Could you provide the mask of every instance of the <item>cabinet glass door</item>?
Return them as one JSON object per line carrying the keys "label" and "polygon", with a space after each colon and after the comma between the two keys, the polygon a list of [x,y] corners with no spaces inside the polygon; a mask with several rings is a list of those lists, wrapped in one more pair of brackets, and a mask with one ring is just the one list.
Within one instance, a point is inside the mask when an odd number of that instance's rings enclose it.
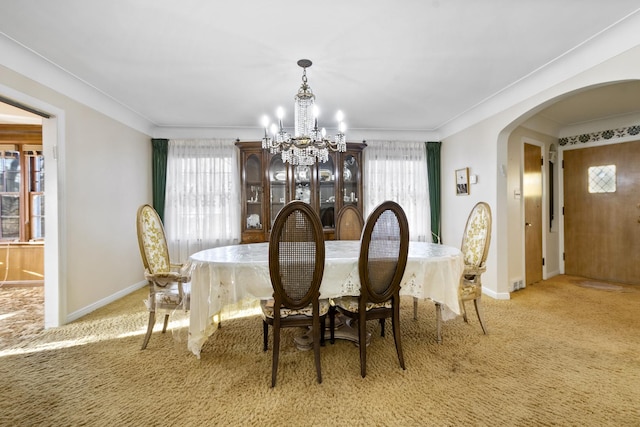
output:
{"label": "cabinet glass door", "polygon": [[359,181],[359,167],[358,162],[355,156],[351,154],[346,154],[343,166],[343,193],[341,196],[343,199],[343,205],[353,204],[357,205],[360,195],[358,194],[359,190],[358,179]]}
{"label": "cabinet glass door", "polygon": [[245,165],[245,194],[246,230],[259,230],[263,228],[262,207],[263,197],[264,197],[261,177],[262,173],[262,163],[259,155],[252,154],[247,157]]}
{"label": "cabinet glass door", "polygon": [[273,157],[270,162],[268,175],[270,183],[270,216],[271,222],[269,230],[273,224],[278,213],[284,206],[287,201],[287,193],[286,189],[287,185],[287,169],[282,160],[281,156],[278,155]]}
{"label": "cabinet glass door", "polygon": [[320,206],[319,214],[322,222],[323,228],[327,229],[331,229],[335,228],[335,217],[336,195],[335,176],[336,172],[334,159],[331,155],[326,163],[318,163],[319,202]]}
{"label": "cabinet glass door", "polygon": [[296,200],[300,200],[306,203],[311,204],[311,173],[312,171],[310,166],[299,165],[293,167],[294,175],[294,185],[295,193],[293,198]]}

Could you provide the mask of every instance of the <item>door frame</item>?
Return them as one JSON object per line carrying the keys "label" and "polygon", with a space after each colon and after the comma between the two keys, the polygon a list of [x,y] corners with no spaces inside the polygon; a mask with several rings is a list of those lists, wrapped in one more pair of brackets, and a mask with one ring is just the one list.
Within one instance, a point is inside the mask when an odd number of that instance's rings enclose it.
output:
{"label": "door frame", "polygon": [[524,187],[525,163],[525,154],[524,145],[527,144],[539,147],[542,160],[541,169],[542,204],[541,207],[542,211],[541,216],[542,222],[541,226],[542,242],[542,256],[545,261],[542,266],[542,279],[547,280],[547,264],[546,260],[547,254],[547,240],[545,230],[549,228],[548,197],[548,174],[547,170],[544,166],[547,162],[546,147],[545,143],[528,137],[523,137],[521,142],[520,159],[521,170],[520,181],[520,186],[522,193],[520,211],[521,236],[522,248],[521,252],[523,271],[523,286],[526,287],[526,271],[527,267],[526,260],[526,233],[525,224],[526,220]]}
{"label": "door frame", "polygon": [[64,209],[66,199],[64,194],[65,180],[64,170],[65,164],[65,111],[40,99],[25,94],[5,85],[0,84],[0,94],[7,98],[46,114],[51,117],[42,119],[42,138],[43,152],[45,159],[45,213],[44,266],[44,329],[61,326],[65,323],[66,315],[66,287],[62,284],[66,283],[66,255]]}

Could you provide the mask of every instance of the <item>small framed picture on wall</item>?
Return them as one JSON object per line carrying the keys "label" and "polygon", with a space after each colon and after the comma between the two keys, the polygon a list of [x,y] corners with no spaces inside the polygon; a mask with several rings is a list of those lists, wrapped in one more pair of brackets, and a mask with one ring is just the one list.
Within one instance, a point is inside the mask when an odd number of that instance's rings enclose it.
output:
{"label": "small framed picture on wall", "polygon": [[455,170],[456,180],[456,195],[469,195],[469,167]]}

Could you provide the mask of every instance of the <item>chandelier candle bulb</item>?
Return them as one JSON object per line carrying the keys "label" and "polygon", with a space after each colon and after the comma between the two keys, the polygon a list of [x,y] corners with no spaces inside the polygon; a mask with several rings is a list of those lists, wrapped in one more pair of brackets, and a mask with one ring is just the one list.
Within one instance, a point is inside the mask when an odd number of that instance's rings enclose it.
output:
{"label": "chandelier candle bulb", "polygon": [[318,107],[314,105],[313,109],[314,121],[314,130],[317,131],[318,127],[318,121],[319,111]]}
{"label": "chandelier candle bulb", "polygon": [[280,106],[277,110],[277,117],[279,121],[279,128],[282,133],[283,126],[284,110],[282,107],[281,108]]}

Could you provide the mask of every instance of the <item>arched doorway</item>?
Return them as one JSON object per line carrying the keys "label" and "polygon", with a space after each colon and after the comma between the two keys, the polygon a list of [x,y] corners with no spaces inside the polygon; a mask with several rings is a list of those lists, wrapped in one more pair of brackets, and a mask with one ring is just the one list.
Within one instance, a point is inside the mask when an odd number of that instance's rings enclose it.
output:
{"label": "arched doorway", "polygon": [[[515,280],[524,280],[526,273],[526,260],[524,200],[521,193],[524,179],[524,165],[518,161],[527,136],[531,139],[542,140],[544,164],[542,169],[545,203],[543,213],[545,226],[543,230],[546,278],[564,273],[565,241],[563,208],[566,196],[563,192],[562,146],[561,139],[572,136],[578,139],[594,134],[606,135],[610,145],[615,139],[624,143],[624,129],[640,125],[640,80],[629,80],[597,84],[562,94],[529,110],[505,127],[499,138],[498,165],[504,164],[505,187],[497,190],[503,192],[503,204],[509,224],[503,228],[507,257],[505,278],[511,286]],[[554,151],[552,160],[549,150],[552,146]],[[554,122],[555,128],[549,130],[549,124]],[[577,142],[581,147],[589,144],[582,142]],[[504,156],[502,149],[511,153]],[[512,185],[514,178],[518,183]]]}

